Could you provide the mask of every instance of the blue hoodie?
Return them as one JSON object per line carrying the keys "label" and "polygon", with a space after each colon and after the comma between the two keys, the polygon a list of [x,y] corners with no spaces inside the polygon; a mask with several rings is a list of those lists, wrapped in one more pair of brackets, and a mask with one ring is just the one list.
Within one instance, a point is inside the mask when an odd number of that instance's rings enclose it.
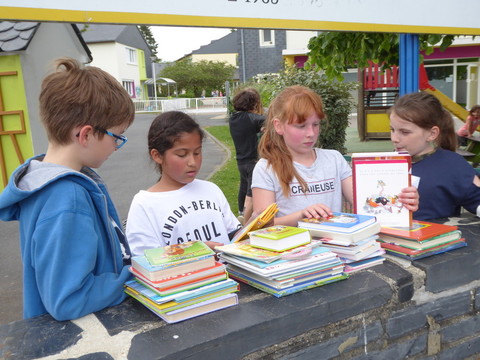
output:
{"label": "blue hoodie", "polygon": [[49,312],[56,320],[67,320],[74,319],[119,303],[124,300],[123,284],[131,277],[127,267],[123,265],[122,247],[120,241],[121,225],[116,211],[104,184],[98,175],[91,169],[85,168],[80,172],[59,165],[42,162],[43,156],[30,159],[13,173],[7,186],[0,196],[0,219],[6,221],[19,220],[21,253],[23,264],[23,280],[24,318],[29,318]]}

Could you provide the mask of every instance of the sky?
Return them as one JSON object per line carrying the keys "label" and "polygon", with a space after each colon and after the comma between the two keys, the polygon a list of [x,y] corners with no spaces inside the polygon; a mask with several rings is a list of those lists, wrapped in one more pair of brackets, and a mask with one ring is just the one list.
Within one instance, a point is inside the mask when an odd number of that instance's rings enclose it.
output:
{"label": "sky", "polygon": [[178,27],[150,26],[152,33],[158,45],[157,52],[157,56],[163,61],[174,61],[193,51],[198,49],[200,46],[209,44],[212,40],[216,40],[230,33],[231,29],[223,28],[211,28],[189,27]]}

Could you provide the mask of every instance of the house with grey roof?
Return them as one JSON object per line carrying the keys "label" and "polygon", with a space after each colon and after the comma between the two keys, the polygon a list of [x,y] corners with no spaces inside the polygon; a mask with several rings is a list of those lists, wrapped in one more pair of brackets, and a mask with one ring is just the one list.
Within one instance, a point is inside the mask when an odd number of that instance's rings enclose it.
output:
{"label": "house with grey roof", "polygon": [[145,83],[148,79],[152,77],[152,63],[151,58],[152,54],[142,34],[136,25],[88,24],[78,24],[80,31],[92,54],[93,60],[90,64],[102,69],[110,74],[119,81],[128,92],[133,99],[148,99],[148,88]]}
{"label": "house with grey roof", "polygon": [[52,70],[53,61],[57,58],[67,56],[77,59],[82,63],[87,63],[91,61],[91,54],[76,25],[65,23],[49,23],[0,21],[0,190],[6,185],[9,176],[23,161],[35,154],[45,152],[47,148],[47,138],[39,116],[38,101],[42,79]]}

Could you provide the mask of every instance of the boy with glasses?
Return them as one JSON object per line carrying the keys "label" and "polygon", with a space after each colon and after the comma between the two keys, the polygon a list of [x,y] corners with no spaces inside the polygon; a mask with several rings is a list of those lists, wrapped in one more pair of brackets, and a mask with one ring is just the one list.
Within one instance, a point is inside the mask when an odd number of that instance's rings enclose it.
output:
{"label": "boy with glasses", "polygon": [[82,67],[75,59],[64,58],[56,60],[56,71],[45,78],[42,83],[40,98],[40,115],[48,137],[48,147],[46,154],[30,158],[14,172],[6,188],[0,196],[0,219],[7,221],[16,220],[20,222],[20,240],[23,270],[24,319],[48,313],[58,320],[74,319],[119,303],[124,300],[123,283],[130,278],[128,269],[129,251],[118,216],[104,183],[92,168],[98,168],[115,151],[121,148],[127,140],[123,133],[134,120],[134,107],[129,95],[112,76],[96,67]]}

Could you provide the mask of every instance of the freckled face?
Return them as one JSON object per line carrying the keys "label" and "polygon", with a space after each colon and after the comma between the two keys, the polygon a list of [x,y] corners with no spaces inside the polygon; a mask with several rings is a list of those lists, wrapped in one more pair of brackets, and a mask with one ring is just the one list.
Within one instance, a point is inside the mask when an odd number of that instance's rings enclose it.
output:
{"label": "freckled face", "polygon": [[302,123],[296,123],[290,124],[286,123],[282,123],[278,120],[275,120],[275,128],[278,134],[282,136],[293,157],[296,155],[310,154],[318,138],[320,130],[320,120],[316,114],[312,114]]}
{"label": "freckled face", "polygon": [[433,148],[431,141],[435,140],[436,136],[433,136],[431,130],[426,130],[411,122],[403,119],[393,112],[390,115],[390,123],[391,139],[395,147],[395,151],[407,151],[412,156],[422,155],[431,152]]}
{"label": "freckled face", "polygon": [[174,146],[158,157],[155,161],[160,164],[162,170],[162,174],[160,182],[162,186],[166,187],[171,190],[178,189],[194,180],[202,164],[202,143],[200,135],[196,132],[191,133],[183,133],[179,139],[175,141]]}

